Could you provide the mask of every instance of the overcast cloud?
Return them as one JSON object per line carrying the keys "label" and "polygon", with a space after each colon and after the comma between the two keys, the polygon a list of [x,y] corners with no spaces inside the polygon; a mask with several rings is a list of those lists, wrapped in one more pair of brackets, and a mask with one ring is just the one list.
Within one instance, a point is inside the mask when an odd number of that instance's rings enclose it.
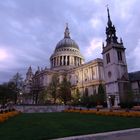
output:
{"label": "overcast cloud", "polygon": [[0,70],[0,83],[7,81],[17,72],[19,72],[25,75],[27,68],[31,65],[35,71],[37,66],[44,67],[50,65],[49,60],[50,55],[52,54],[58,41],[62,40],[66,21],[67,23],[68,21],[71,34],[71,38],[75,40],[79,46],[82,54],[84,55],[86,62],[94,59],[101,56],[102,46],[102,42],[105,41],[105,28],[107,23],[107,19],[106,6],[108,4],[110,9],[111,19],[116,28],[118,37],[122,37],[126,50],[126,54],[129,72],[134,71],[140,70],[140,22],[139,18],[140,12],[139,8],[140,2],[139,0],[72,0],[1,0],[0,3]]}

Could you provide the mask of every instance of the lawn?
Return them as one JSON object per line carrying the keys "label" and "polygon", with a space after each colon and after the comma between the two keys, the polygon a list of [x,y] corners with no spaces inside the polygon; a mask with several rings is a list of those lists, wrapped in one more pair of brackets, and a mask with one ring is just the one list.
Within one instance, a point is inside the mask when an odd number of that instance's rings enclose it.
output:
{"label": "lawn", "polygon": [[107,116],[101,116],[90,114],[69,113],[35,113],[33,114],[22,114],[18,116],[11,118],[7,121],[3,123],[0,124],[0,140],[45,140],[54,138],[70,136],[75,135],[90,134],[108,131],[118,130],[122,129],[135,128],[140,127],[140,118],[127,118],[123,117]]}

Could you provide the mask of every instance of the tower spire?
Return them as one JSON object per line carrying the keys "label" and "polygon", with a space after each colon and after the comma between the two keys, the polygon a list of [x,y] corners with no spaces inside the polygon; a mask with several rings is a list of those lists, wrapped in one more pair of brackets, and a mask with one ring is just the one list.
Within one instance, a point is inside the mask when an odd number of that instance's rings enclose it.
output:
{"label": "tower spire", "polygon": [[108,24],[107,22],[109,28],[110,27],[112,26],[112,22],[110,16],[109,9],[107,5],[107,9],[108,19]]}
{"label": "tower spire", "polygon": [[66,26],[64,34],[64,38],[70,38],[70,34],[68,26],[68,23],[66,23]]}
{"label": "tower spire", "polygon": [[115,27],[112,23],[110,16],[109,8],[107,7],[108,23],[107,21],[106,34],[107,38],[106,39],[107,44],[114,43],[118,43],[117,39],[118,37],[116,35],[116,31]]}

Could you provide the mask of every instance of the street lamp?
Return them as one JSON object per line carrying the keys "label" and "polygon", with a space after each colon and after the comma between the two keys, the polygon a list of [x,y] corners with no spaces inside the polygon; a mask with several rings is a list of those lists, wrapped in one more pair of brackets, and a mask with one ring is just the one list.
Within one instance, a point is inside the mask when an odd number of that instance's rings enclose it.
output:
{"label": "street lamp", "polygon": [[111,112],[112,110],[112,105],[111,100],[111,96],[108,96],[109,102],[109,108]]}
{"label": "street lamp", "polygon": [[20,104],[24,103],[23,102],[22,97],[23,93],[22,92],[18,93],[20,94]]}

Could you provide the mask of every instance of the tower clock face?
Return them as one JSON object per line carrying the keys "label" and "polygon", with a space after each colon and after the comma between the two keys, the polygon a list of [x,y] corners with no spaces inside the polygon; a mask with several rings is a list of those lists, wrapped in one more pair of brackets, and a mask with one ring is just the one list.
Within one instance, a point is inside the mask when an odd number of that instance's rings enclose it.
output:
{"label": "tower clock face", "polygon": [[110,70],[108,73],[108,77],[111,78],[112,74]]}

